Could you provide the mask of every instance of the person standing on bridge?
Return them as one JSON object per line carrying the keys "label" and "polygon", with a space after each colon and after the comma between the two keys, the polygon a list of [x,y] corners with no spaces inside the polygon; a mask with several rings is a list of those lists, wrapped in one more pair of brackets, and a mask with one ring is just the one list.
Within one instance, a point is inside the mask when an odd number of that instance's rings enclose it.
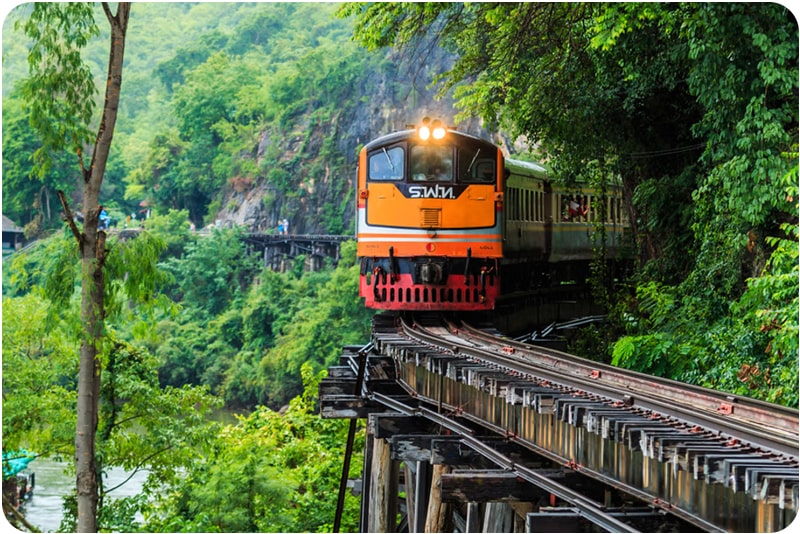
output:
{"label": "person standing on bridge", "polygon": [[283,230],[284,235],[288,235],[289,223],[288,219],[284,218],[282,222]]}
{"label": "person standing on bridge", "polygon": [[109,229],[110,223],[110,218],[107,211],[104,206],[100,206],[99,222],[98,229],[105,230]]}

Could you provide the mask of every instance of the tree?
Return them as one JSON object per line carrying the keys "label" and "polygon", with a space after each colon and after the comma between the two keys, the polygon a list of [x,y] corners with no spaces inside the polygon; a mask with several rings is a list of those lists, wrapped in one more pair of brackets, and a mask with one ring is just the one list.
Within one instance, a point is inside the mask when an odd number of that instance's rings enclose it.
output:
{"label": "tree", "polygon": [[92,141],[88,126],[93,118],[95,87],[90,70],[81,59],[80,51],[97,32],[91,4],[70,3],[64,4],[37,3],[23,29],[33,42],[29,55],[30,76],[22,84],[22,93],[31,110],[31,122],[42,138],[43,147],[34,154],[41,175],[48,171],[51,153],[66,150],[77,156],[83,182],[83,204],[85,216],[82,230],[75,223],[65,193],[58,192],[69,225],[78,244],[81,266],[81,320],[84,333],[80,351],[75,447],[78,508],[77,530],[81,532],[95,532],[97,528],[98,485],[95,452],[95,439],[97,431],[101,365],[99,357],[104,336],[105,292],[106,233],[98,228],[100,211],[99,197],[113,137],[120,99],[125,42],[131,3],[119,3],[115,14],[108,3],[101,3],[111,30],[110,52],[103,108],[88,163],[84,154],[84,146]]}

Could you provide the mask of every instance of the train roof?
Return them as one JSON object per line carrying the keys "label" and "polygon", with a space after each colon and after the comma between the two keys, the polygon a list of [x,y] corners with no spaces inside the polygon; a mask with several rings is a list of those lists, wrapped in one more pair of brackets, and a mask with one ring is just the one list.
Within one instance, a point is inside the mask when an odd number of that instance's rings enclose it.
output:
{"label": "train roof", "polygon": [[[366,144],[364,148],[369,149],[378,146],[389,144],[410,138],[416,135],[417,129],[408,129],[387,134],[374,139]],[[455,130],[447,129],[447,136],[455,136],[496,147],[496,145],[490,141],[473,135]]]}
{"label": "train roof", "polygon": [[505,158],[505,166],[512,172],[516,174],[539,177],[540,178],[548,178],[548,172],[546,168],[537,163]]}

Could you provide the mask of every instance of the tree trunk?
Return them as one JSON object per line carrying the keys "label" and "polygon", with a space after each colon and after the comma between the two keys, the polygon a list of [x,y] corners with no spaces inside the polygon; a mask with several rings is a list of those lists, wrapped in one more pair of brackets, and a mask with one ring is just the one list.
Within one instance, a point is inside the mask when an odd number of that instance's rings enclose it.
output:
{"label": "tree trunk", "polygon": [[[98,474],[95,452],[95,444],[98,416],[101,369],[98,357],[104,333],[104,294],[105,232],[98,231],[99,205],[99,196],[113,135],[119,104],[126,33],[130,10],[130,3],[119,3],[116,15],[112,14],[108,4],[103,2],[102,6],[111,27],[110,54],[103,112],[89,167],[83,169],[84,181],[84,204],[85,216],[82,234],[78,234],[73,224],[73,230],[79,242],[82,268],[81,317],[84,329],[84,338],[81,345],[78,386],[77,423],[75,444],[77,503],[78,507],[77,532],[97,532]],[[69,211],[65,206],[65,211],[69,216]]]}

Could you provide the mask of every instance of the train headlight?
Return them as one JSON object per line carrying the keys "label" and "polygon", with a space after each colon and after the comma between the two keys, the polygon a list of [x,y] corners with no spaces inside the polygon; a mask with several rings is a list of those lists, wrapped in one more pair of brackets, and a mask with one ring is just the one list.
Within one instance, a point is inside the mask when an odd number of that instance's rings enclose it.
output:
{"label": "train headlight", "polygon": [[432,134],[434,139],[440,139],[444,138],[446,132],[444,128],[439,120],[435,120],[432,125]]}
{"label": "train headlight", "polygon": [[446,130],[439,119],[431,121],[431,118],[426,117],[422,120],[422,124],[418,129],[418,135],[421,140],[426,141],[432,137],[437,140],[443,139],[446,134]]}
{"label": "train headlight", "polygon": [[424,141],[428,140],[430,137],[431,133],[430,128],[426,125],[422,125],[418,130],[418,134],[420,138]]}

